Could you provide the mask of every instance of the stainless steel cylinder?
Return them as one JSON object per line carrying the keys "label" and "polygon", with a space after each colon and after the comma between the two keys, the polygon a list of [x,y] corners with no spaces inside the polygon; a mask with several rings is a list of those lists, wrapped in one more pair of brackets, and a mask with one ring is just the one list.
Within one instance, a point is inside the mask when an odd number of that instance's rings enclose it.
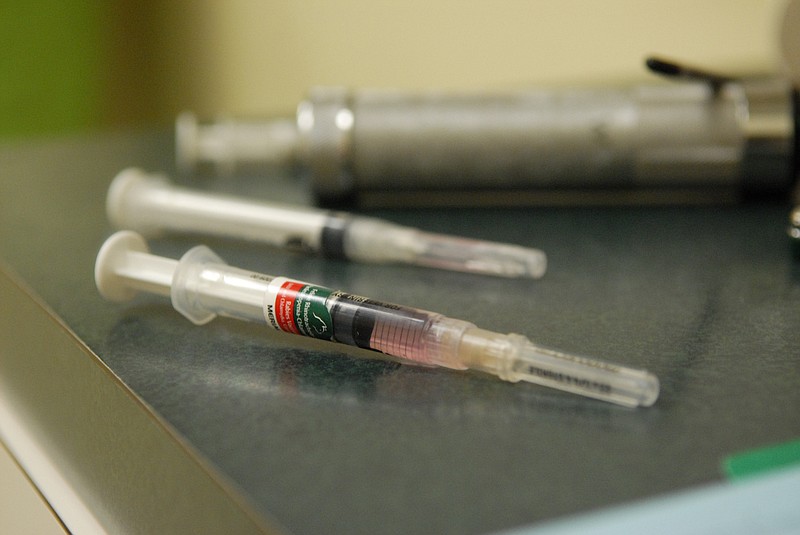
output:
{"label": "stainless steel cylinder", "polygon": [[298,109],[299,159],[309,169],[315,191],[324,202],[356,197],[409,199],[408,194],[445,199],[470,193],[480,196],[499,192],[508,198],[552,197],[553,192],[694,192],[711,195],[739,195],[743,190],[768,191],[787,188],[793,173],[794,147],[794,118],[791,88],[778,79],[729,82],[717,90],[702,81],[616,89],[525,91],[497,94],[409,93],[364,90],[352,92],[339,88],[314,90]]}

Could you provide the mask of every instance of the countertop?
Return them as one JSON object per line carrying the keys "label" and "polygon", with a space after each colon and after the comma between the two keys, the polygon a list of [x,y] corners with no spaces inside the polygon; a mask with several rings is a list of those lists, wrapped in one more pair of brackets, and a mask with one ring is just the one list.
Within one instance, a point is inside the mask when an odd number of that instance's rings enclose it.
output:
{"label": "countertop", "polygon": [[[114,533],[177,530],[309,533],[489,533],[661,495],[721,480],[721,462],[729,454],[800,437],[800,264],[791,254],[785,234],[789,205],[779,203],[713,206],[571,207],[371,210],[367,214],[426,229],[541,248],[548,253],[549,271],[541,280],[498,279],[402,266],[361,265],[235,242],[194,236],[169,236],[150,241],[154,253],[176,258],[196,243],[207,243],[230,264],[260,272],[289,276],[356,294],[443,313],[495,331],[521,333],[543,345],[649,370],[661,379],[661,396],[653,407],[631,410],[534,385],[510,384],[482,374],[401,365],[358,350],[271,331],[261,326],[221,318],[204,327],[193,326],[158,296],[141,296],[126,304],[106,303],[95,290],[92,265],[99,246],[114,231],[103,212],[106,190],[115,173],[128,166],[174,173],[169,133],[117,132],[73,138],[8,144],[0,148],[0,341],[0,390],[15,415],[100,525]],[[309,203],[303,181],[291,176],[182,180],[200,189]]]}

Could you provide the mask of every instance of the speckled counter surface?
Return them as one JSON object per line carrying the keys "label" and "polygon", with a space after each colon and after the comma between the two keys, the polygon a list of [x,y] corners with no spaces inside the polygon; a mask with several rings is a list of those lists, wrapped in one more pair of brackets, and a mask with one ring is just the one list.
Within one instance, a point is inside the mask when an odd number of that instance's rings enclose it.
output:
{"label": "speckled counter surface", "polygon": [[[261,272],[286,275],[357,294],[443,313],[497,331],[523,333],[541,344],[650,370],[660,377],[663,393],[653,408],[630,410],[531,385],[511,385],[482,374],[413,367],[371,358],[358,351],[226,319],[197,328],[157,296],[141,296],[127,305],[104,303],[93,286],[93,262],[98,248],[113,230],[104,215],[104,197],[111,178],[125,166],[172,171],[169,134],[119,133],[101,136],[8,145],[0,149],[0,249],[2,316],[0,386],[21,421],[41,440],[100,523],[117,532],[189,527],[193,514],[209,532],[220,526],[303,534],[320,533],[489,533],[700,485],[721,479],[720,462],[729,454],[798,437],[800,429],[800,263],[792,258],[784,235],[788,206],[557,208],[380,210],[369,214],[431,230],[543,248],[549,255],[549,273],[539,281],[494,279],[398,266],[355,265],[240,243],[181,236],[151,241],[154,253],[175,257],[202,240],[231,264]],[[302,184],[288,176],[270,179],[205,180],[197,187],[307,202]]]}

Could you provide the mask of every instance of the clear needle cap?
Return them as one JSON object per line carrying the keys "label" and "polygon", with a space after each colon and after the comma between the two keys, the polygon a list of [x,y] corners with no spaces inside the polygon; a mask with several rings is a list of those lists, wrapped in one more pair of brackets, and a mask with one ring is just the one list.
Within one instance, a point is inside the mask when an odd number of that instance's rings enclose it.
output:
{"label": "clear needle cap", "polygon": [[472,239],[422,231],[414,228],[402,226],[371,218],[357,217],[350,222],[345,239],[345,250],[348,257],[367,262],[400,262],[442,269],[494,276],[539,278],[544,275],[547,265],[546,253],[538,249],[503,243]]}

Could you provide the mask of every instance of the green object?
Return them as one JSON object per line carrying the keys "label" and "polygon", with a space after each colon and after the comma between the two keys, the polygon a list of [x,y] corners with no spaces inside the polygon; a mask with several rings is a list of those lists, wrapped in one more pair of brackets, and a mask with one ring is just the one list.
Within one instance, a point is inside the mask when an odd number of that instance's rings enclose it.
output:
{"label": "green object", "polygon": [[724,471],[729,479],[736,480],[797,464],[800,464],[800,438],[794,441],[748,451],[728,457],[724,462]]}
{"label": "green object", "polygon": [[4,2],[0,8],[0,124],[0,138],[47,135],[84,130],[98,126],[103,110],[102,95],[105,74],[103,70],[107,48],[104,44],[103,23],[104,5],[96,0],[84,0],[66,3],[48,0],[30,2]]}

